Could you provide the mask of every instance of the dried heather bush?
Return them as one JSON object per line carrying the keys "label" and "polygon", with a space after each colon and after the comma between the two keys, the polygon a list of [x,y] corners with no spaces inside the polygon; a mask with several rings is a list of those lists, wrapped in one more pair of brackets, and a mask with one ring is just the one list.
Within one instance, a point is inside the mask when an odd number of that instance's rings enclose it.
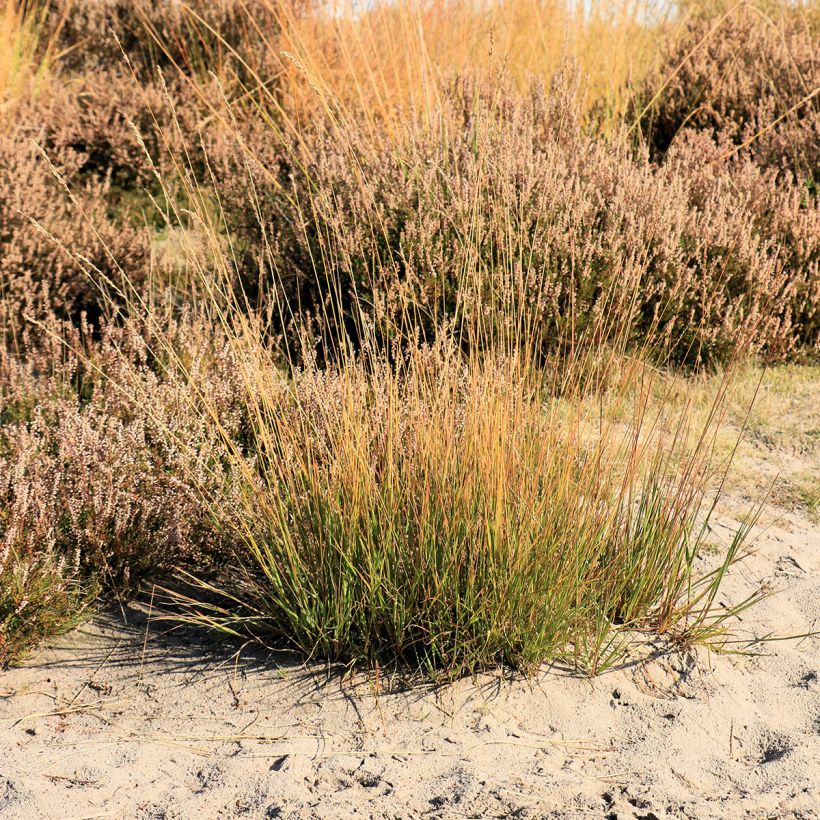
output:
{"label": "dried heather bush", "polygon": [[[157,208],[164,196],[176,197],[183,186],[174,184],[182,151],[198,173],[205,173],[205,158],[196,144],[185,146],[181,136],[220,125],[209,113],[222,102],[222,89],[214,80],[198,86],[198,94],[187,100],[181,80],[141,84],[125,68],[95,72],[69,83],[52,82],[49,93],[18,104],[20,116],[0,137],[0,323],[18,329],[23,309],[40,319],[52,312],[77,323],[83,311],[94,324],[106,305],[123,308],[126,300],[117,291],[144,292],[152,269],[165,284],[186,288],[181,272],[162,263],[154,243],[165,224]],[[167,187],[159,187],[155,173],[161,172]]]}
{"label": "dried heather bush", "polygon": [[[78,163],[77,174],[104,179],[109,177],[119,190],[139,196],[140,188],[152,183],[152,174],[146,159],[146,149],[153,155],[164,157],[173,153],[178,146],[167,143],[173,132],[167,127],[173,116],[172,99],[182,100],[180,88],[164,89],[157,83],[139,83],[123,68],[109,69],[92,73],[74,82],[55,87],[49,95],[32,103],[27,114],[31,136],[49,154],[59,155],[70,152],[76,155]],[[183,113],[183,122],[193,130],[193,124],[185,120]],[[190,110],[179,105],[181,111]]]}
{"label": "dried heather bush", "polygon": [[369,131],[334,114],[283,146],[263,125],[246,130],[233,144],[224,138],[209,147],[227,225],[235,237],[236,257],[247,282],[266,278],[279,301],[330,337],[357,335],[362,305],[384,334],[407,323],[430,339],[442,321],[482,328],[489,336],[516,334],[524,324],[535,329],[546,350],[592,326],[600,312],[617,313],[610,327],[628,327],[634,344],[652,344],[661,357],[697,365],[727,359],[740,336],[751,333],[756,350],[792,348],[800,337],[777,233],[763,236],[749,211],[751,192],[737,197],[726,181],[704,193],[703,181],[679,164],[657,169],[647,158],[587,136],[580,128],[573,81],[558,76],[549,94],[536,82],[525,97],[504,87],[465,79],[451,85],[441,106],[421,122],[407,120],[397,134]]}
{"label": "dried heather bush", "polygon": [[647,96],[656,97],[642,120],[644,133],[654,152],[663,154],[684,127],[711,134],[719,134],[729,142],[729,150],[753,139],[747,149],[758,165],[792,171],[798,180],[816,184],[820,158],[820,98],[816,94],[819,80],[817,56],[820,45],[820,30],[807,22],[801,11],[780,6],[767,12],[750,3],[735,9],[716,29],[716,16],[696,14],[688,22],[682,35],[670,43],[657,72],[646,80]]}
{"label": "dried heather bush", "polygon": [[243,0],[194,0],[184,5],[178,2],[142,0],[54,0],[52,16],[55,21],[62,20],[59,43],[65,49],[71,49],[63,59],[64,66],[74,71],[86,72],[119,64],[124,50],[143,80],[151,80],[157,66],[166,69],[174,67],[201,80],[206,79],[209,71],[216,71],[224,78],[229,73],[241,72],[241,64],[232,57],[234,49],[252,64],[261,65],[270,47],[266,39],[275,32],[275,8],[263,3],[254,4],[252,15]]}
{"label": "dried heather bush", "polygon": [[[72,203],[48,163],[31,140],[38,135],[22,126],[13,133],[0,136],[0,310],[5,331],[17,327],[24,310],[39,318],[53,312],[76,321],[84,310],[95,319],[102,312],[104,299],[98,285],[110,280],[117,287],[124,287],[126,278],[136,287],[146,278],[150,258],[149,238],[145,229],[112,217],[109,212],[109,201],[113,184],[109,176],[84,178],[80,173],[86,158],[82,153],[66,146],[52,152],[50,160],[72,188],[76,201]],[[98,271],[98,283],[91,282],[83,267]],[[77,264],[76,257],[83,257],[83,265]]]}
{"label": "dried heather bush", "polygon": [[708,213],[711,203],[721,200],[734,203],[756,234],[766,240],[771,254],[782,271],[782,287],[765,306],[768,316],[761,332],[764,353],[769,360],[780,360],[814,354],[820,349],[820,200],[807,194],[805,187],[794,182],[790,174],[769,166],[762,166],[747,155],[737,155],[725,160],[727,139],[716,140],[706,133],[685,129],[674,142],[666,155],[663,172],[687,179],[690,206],[700,213]]}
{"label": "dried heather bush", "polygon": [[[221,434],[240,442],[243,419],[236,402],[238,370],[223,342],[201,322],[169,322],[162,330],[164,343],[176,347],[175,368],[185,362],[185,371],[170,369],[151,352],[150,335],[133,325],[102,327],[99,341],[91,341],[91,329],[53,325],[53,335],[33,336],[25,349],[0,357],[0,396],[7,411],[0,419],[0,455],[4,460],[4,506],[9,524],[6,537],[24,540],[28,551],[35,556],[47,544],[51,553],[71,559],[82,572],[120,590],[133,591],[143,577],[152,576],[176,562],[195,561],[201,569],[218,563],[225,541],[215,529],[217,518],[202,500],[206,491],[213,500],[228,488]],[[218,420],[197,411],[197,390],[217,410]],[[68,351],[57,339],[57,332],[78,355]],[[49,542],[42,541],[42,532],[48,531]]]}

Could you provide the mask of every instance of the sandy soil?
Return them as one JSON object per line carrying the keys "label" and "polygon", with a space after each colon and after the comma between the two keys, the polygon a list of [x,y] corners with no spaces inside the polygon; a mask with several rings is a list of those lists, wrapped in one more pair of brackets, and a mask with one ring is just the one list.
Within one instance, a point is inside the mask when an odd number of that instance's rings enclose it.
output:
{"label": "sandy soil", "polygon": [[[716,656],[703,650],[651,657],[590,681],[553,668],[528,681],[492,674],[437,690],[419,688],[387,693],[372,676],[340,676],[294,664],[286,658],[243,654],[238,662],[226,661],[227,648],[186,633],[147,629],[144,613],[132,609],[127,626],[113,616],[101,617],[32,657],[24,667],[0,675],[0,810],[2,818],[386,817],[749,818],[820,818],[820,640],[813,638],[764,644],[756,656]],[[743,615],[737,635],[761,637],[820,628],[820,528],[809,518],[768,508],[755,553],[732,572],[723,600],[738,600],[762,584],[777,593]],[[716,541],[730,538],[732,519],[724,517],[713,533]]]}

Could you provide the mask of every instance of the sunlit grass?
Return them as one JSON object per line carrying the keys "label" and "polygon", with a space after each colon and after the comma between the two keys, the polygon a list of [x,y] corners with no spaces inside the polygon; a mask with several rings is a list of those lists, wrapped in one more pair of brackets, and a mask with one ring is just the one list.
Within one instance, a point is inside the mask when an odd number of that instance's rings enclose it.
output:
{"label": "sunlit grass", "polygon": [[[12,553],[0,556],[0,669],[18,662],[43,640],[64,633],[78,624],[89,614],[97,590],[94,580],[81,579],[65,559],[43,550],[40,554],[23,556]],[[0,535],[5,535],[3,521],[0,515]]]}
{"label": "sunlit grass", "polygon": [[[484,3],[467,0],[403,0],[359,6],[347,3],[330,4],[309,15],[294,14],[285,3],[276,8],[281,22],[281,48],[294,59],[282,63],[285,105],[294,112],[311,110],[315,105],[315,89],[352,109],[363,119],[382,119],[396,110],[422,113],[432,108],[441,83],[464,72],[504,72],[523,89],[533,76],[546,81],[568,61],[573,61],[584,77],[583,112],[594,111],[604,131],[625,113],[631,98],[631,86],[638,82],[657,58],[657,38],[669,15],[664,5],[639,1],[581,3],[529,0]],[[315,88],[304,83],[305,73]]]}
{"label": "sunlit grass", "polygon": [[[176,251],[195,280],[199,303],[225,335],[241,374],[240,398],[249,425],[242,442],[223,434],[231,475],[229,492],[201,492],[217,527],[231,533],[236,549],[220,577],[210,580],[189,572],[194,593],[169,593],[186,620],[236,637],[299,650],[307,656],[345,662],[406,664],[437,676],[452,676],[503,663],[528,671],[549,660],[563,660],[592,675],[620,662],[645,636],[661,634],[680,645],[709,640],[718,649],[726,622],[738,608],[711,609],[724,572],[743,555],[750,517],[710,574],[700,574],[698,562],[714,487],[727,466],[711,459],[735,365],[730,365],[698,416],[664,397],[663,371],[630,341],[634,280],[624,275],[583,330],[568,336],[545,359],[540,332],[518,287],[500,285],[516,263],[500,255],[496,269],[480,267],[472,226],[464,231],[464,267],[455,295],[457,323],[444,320],[427,342],[415,333],[413,293],[396,287],[397,310],[370,319],[369,304],[355,291],[342,293],[332,273],[354,268],[343,222],[324,221],[314,264],[325,316],[353,315],[351,323],[331,322],[321,334],[324,361],[317,363],[307,332],[285,349],[269,345],[265,313],[253,310],[236,284],[233,255],[224,253],[231,226],[212,208],[220,193],[205,195],[191,172],[181,168],[174,179],[186,188],[184,197],[165,196],[169,231],[192,224],[195,231],[178,231]],[[160,323],[134,303],[129,312],[145,317],[164,365],[187,375],[197,407],[221,431],[219,414],[174,346],[163,344]],[[321,179],[300,204],[307,220],[318,219]],[[296,304],[278,304],[281,323],[296,316]],[[393,270],[390,245],[372,263]],[[476,223],[487,214],[480,197],[470,206]],[[483,293],[486,310],[466,310]],[[376,236],[384,228],[374,216],[368,228]],[[277,275],[276,260],[266,256],[266,269]],[[500,284],[486,296],[486,276]],[[253,179],[248,179],[248,202],[254,202]]]}
{"label": "sunlit grass", "polygon": [[38,2],[26,3],[21,0],[3,0],[0,10],[0,117],[7,116],[22,96],[39,91],[47,79],[55,58],[55,44],[61,25],[59,21],[49,20],[50,8],[48,2]]}

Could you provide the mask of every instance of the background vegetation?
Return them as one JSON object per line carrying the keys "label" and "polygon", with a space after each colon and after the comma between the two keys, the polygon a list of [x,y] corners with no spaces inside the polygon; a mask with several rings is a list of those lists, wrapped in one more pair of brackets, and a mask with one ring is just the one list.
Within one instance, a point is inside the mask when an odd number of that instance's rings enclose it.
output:
{"label": "background vegetation", "polygon": [[[742,555],[746,526],[710,572],[698,572],[705,522],[728,465],[721,426],[737,407],[735,372],[749,361],[805,363],[820,351],[818,18],[815,6],[746,2],[703,5],[425,2],[402,0],[359,8],[235,0],[178,3],[3,0],[0,29],[0,664],[14,661],[40,639],[75,624],[97,597],[134,595],[144,580],[184,572],[189,587],[169,593],[182,618],[334,660],[403,660],[452,675],[501,661],[525,668],[560,657],[593,674],[619,660],[642,635],[661,632],[678,641],[719,640],[731,611],[711,608],[723,573]],[[693,398],[680,403],[680,380]]]}

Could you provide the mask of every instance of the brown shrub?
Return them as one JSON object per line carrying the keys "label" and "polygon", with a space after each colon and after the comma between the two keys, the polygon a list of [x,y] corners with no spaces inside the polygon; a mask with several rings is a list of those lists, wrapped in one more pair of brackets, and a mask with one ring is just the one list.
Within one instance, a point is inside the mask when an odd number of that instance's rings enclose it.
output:
{"label": "brown shrub", "polygon": [[[168,126],[174,115],[174,101],[182,99],[179,84],[163,89],[157,82],[140,84],[124,68],[94,72],[66,84],[54,83],[50,93],[34,99],[25,112],[25,121],[32,124],[24,131],[21,127],[16,131],[33,139],[50,155],[63,156],[68,153],[74,155],[78,174],[103,179],[109,177],[120,190],[137,192],[153,180],[145,152],[164,160],[180,147],[174,141],[175,131]],[[184,122],[193,132],[195,123],[187,121],[185,114],[192,106],[177,104]]]}
{"label": "brown shrub", "polygon": [[[603,312],[613,312],[612,330],[629,327],[634,345],[652,344],[661,357],[696,365],[726,359],[741,335],[753,335],[753,348],[779,356],[792,350],[805,336],[796,323],[809,313],[792,302],[804,300],[810,272],[799,272],[791,285],[783,263],[788,230],[796,230],[807,247],[797,253],[814,253],[791,188],[770,201],[775,209],[791,209],[792,217],[770,216],[766,235],[751,214],[754,184],[737,194],[725,173],[706,184],[702,164],[681,159],[658,169],[646,157],[587,136],[579,127],[573,84],[559,78],[548,96],[537,82],[526,97],[466,80],[454,84],[425,124],[408,122],[397,135],[365,130],[355,122],[329,120],[302,131],[290,146],[276,141],[266,129],[248,130],[236,144],[222,140],[210,150],[229,229],[236,233],[245,280],[255,281],[263,269],[281,301],[332,336],[358,334],[360,305],[370,305],[369,318],[386,333],[408,319],[426,334],[434,334],[442,321],[482,325],[496,334],[512,312],[526,317],[548,349],[598,323],[594,319]],[[756,187],[772,188],[771,179],[760,177]],[[249,158],[253,185],[249,184],[245,163]]]}
{"label": "brown shrub", "polygon": [[787,359],[820,352],[820,199],[808,195],[803,185],[794,183],[789,173],[770,166],[762,166],[746,154],[725,159],[728,141],[724,138],[716,140],[706,133],[685,129],[674,142],[666,156],[664,172],[685,177],[688,182],[691,207],[707,214],[711,203],[719,200],[734,201],[741,217],[751,224],[753,232],[767,242],[770,253],[783,273],[783,287],[772,304],[765,307],[775,320],[766,335],[764,350],[769,359]]}
{"label": "brown shrub", "polygon": [[657,72],[646,80],[647,97],[658,96],[643,119],[643,130],[654,153],[663,154],[684,127],[709,134],[719,134],[729,150],[752,140],[746,149],[758,165],[788,170],[811,186],[816,185],[820,158],[820,98],[815,95],[820,80],[816,55],[820,49],[818,31],[796,10],[779,7],[768,13],[746,3],[732,13],[709,36],[719,18],[698,13],[690,18],[682,35],[668,44]]}
{"label": "brown shrub", "polygon": [[[237,404],[238,370],[220,341],[202,322],[185,321],[164,327],[162,346],[177,348],[167,364],[158,359],[150,346],[157,340],[133,323],[102,328],[100,342],[90,341],[91,329],[77,330],[55,322],[45,341],[38,337],[19,355],[6,351],[0,358],[0,393],[5,411],[0,420],[0,503],[7,525],[0,527],[0,546],[18,556],[35,556],[45,552],[70,560],[73,566],[119,590],[132,591],[142,580],[180,561],[195,559],[201,572],[214,562],[224,546],[204,497],[215,498],[227,488],[222,439],[212,418],[196,409],[196,390],[219,412],[219,425],[237,441],[241,439],[242,416]],[[182,363],[197,375],[194,383],[180,369]]]}
{"label": "brown shrub", "polygon": [[61,22],[59,44],[65,52],[62,64],[71,71],[90,72],[122,63],[124,51],[143,80],[151,80],[157,66],[166,69],[173,67],[204,81],[211,69],[225,76],[230,72],[241,72],[241,66],[232,56],[234,49],[253,65],[261,65],[270,49],[267,39],[276,31],[273,4],[255,3],[251,14],[244,0],[193,0],[185,5],[175,2],[144,0],[55,0],[51,14],[54,23]]}
{"label": "brown shrub", "polygon": [[17,661],[41,640],[64,631],[80,620],[96,594],[97,584],[92,580],[82,578],[79,565],[80,553],[74,549],[67,551],[58,548],[58,518],[54,488],[44,475],[41,447],[36,433],[16,424],[18,418],[34,415],[37,398],[31,380],[13,379],[6,349],[0,355],[0,668]]}
{"label": "brown shrub", "polygon": [[[22,125],[10,133],[0,134],[0,310],[6,331],[17,325],[23,310],[41,318],[51,312],[76,321],[84,310],[96,321],[103,309],[102,282],[109,281],[122,288],[126,279],[138,286],[146,277],[150,259],[149,238],[144,228],[110,214],[113,183],[110,173],[97,176],[82,174],[88,155],[66,139],[43,140],[49,150],[49,160],[70,186],[76,201],[72,202],[34,141],[43,136],[42,129],[30,129]],[[92,282],[83,269],[97,271],[97,282]],[[57,125],[49,136],[53,138],[61,126]]]}

